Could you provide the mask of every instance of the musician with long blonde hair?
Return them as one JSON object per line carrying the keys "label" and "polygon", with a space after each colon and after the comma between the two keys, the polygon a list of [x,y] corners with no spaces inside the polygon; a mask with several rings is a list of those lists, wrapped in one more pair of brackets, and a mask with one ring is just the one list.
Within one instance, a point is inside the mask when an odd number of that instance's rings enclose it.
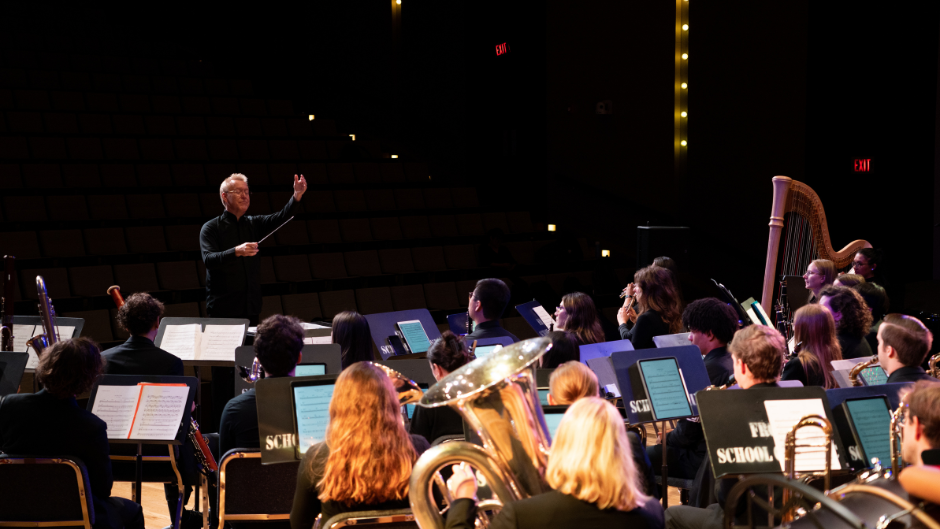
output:
{"label": "musician with long blonde hair", "polygon": [[358,362],[345,369],[337,379],[329,409],[329,423],[324,441],[309,448],[298,470],[297,483],[290,519],[292,529],[311,529],[318,514],[322,514],[323,522],[342,512],[407,508],[410,476],[419,455],[430,447],[422,436],[408,434],[403,425],[397,393],[387,375],[369,362]]}
{"label": "musician with long blonde hair", "polygon": [[[584,397],[576,401],[563,416],[551,448],[545,480],[553,490],[536,496],[504,505],[491,526],[495,528],[533,528],[552,527],[556,529],[591,527],[629,527],[633,529],[659,529],[664,526],[663,511],[658,502],[642,492],[623,420],[613,405],[598,397]],[[469,529],[473,527],[476,513],[476,478],[465,465],[454,465],[454,474],[447,484],[456,499],[448,512],[446,528],[451,529]]]}
{"label": "musician with long blonde hair", "polygon": [[796,311],[794,322],[795,342],[801,344],[800,351],[796,357],[788,361],[784,368],[781,380],[800,380],[804,386],[818,386],[828,389],[838,388],[838,385],[832,373],[832,360],[842,360],[840,344],[836,336],[835,322],[830,312],[823,306],[816,304],[802,306]]}
{"label": "musician with long blonde hair", "polygon": [[805,284],[805,288],[811,292],[807,303],[813,304],[818,303],[821,291],[827,287],[832,286],[836,277],[836,269],[835,265],[832,261],[823,259],[818,259],[812,261],[808,266],[806,271],[803,276]]}
{"label": "musician with long blonde hair", "polygon": [[[641,269],[635,273],[634,280],[625,290],[626,295],[624,305],[618,312],[617,317],[621,339],[630,339],[634,349],[647,349],[655,347],[653,336],[680,333],[682,328],[681,316],[682,312],[682,302],[675,281],[675,275],[667,269],[653,265]],[[630,308],[635,297],[637,309]]]}

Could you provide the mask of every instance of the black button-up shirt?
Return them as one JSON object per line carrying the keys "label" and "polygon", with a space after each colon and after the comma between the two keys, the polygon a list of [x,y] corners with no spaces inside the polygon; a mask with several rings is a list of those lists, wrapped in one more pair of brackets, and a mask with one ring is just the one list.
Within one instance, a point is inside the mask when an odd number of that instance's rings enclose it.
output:
{"label": "black button-up shirt", "polygon": [[281,211],[268,215],[242,216],[240,220],[227,211],[203,225],[200,235],[200,246],[206,269],[207,312],[210,317],[246,318],[260,314],[262,303],[260,279],[260,254],[250,257],[237,257],[234,248],[246,242],[257,242],[283,223],[294,214],[297,204],[292,196]]}

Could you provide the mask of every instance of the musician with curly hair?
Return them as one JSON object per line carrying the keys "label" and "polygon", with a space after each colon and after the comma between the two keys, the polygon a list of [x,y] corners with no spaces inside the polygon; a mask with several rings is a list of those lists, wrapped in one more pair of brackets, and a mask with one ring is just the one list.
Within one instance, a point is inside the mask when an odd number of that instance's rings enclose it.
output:
{"label": "musician with curly hair", "polygon": [[872,314],[861,295],[853,289],[845,287],[827,287],[820,292],[820,304],[826,307],[835,319],[837,336],[841,348],[842,358],[847,359],[871,357],[874,353],[865,337],[869,332],[873,320]]}

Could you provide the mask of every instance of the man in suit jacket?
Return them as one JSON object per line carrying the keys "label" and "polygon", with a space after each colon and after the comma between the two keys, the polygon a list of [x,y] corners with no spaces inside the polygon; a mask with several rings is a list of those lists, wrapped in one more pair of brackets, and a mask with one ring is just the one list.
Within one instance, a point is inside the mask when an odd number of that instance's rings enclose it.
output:
{"label": "man in suit jacket", "polygon": [[141,506],[127,499],[111,497],[113,480],[105,422],[78,406],[75,396],[88,390],[100,372],[102,361],[97,345],[85,338],[62,340],[42,354],[36,374],[44,389],[34,394],[19,394],[11,395],[0,401],[0,451],[12,455],[70,456],[80,459],[86,468],[93,504],[96,529],[144,529],[144,520]]}
{"label": "man in suit jacket", "polygon": [[932,334],[920,320],[911,316],[894,313],[885,316],[884,320],[877,333],[878,353],[879,363],[888,375],[887,383],[915,382],[921,380],[937,380],[926,373],[921,366],[932,344]]}
{"label": "man in suit jacket", "polygon": [[[733,337],[737,328],[737,314],[729,305],[715,298],[706,298],[689,303],[683,314],[683,324],[689,331],[689,341],[700,349],[711,383],[717,386],[726,384],[733,373],[733,360],[726,347]],[[694,479],[698,468],[707,455],[707,448],[703,431],[698,418],[692,420],[685,419],[678,421],[676,429],[669,433],[667,437],[668,448],[667,452],[669,476],[685,479]],[[661,472],[662,462],[662,445],[658,444],[649,449],[649,456],[654,470]]]}
{"label": "man in suit jacket", "polygon": [[478,281],[474,290],[470,295],[468,306],[468,314],[470,318],[476,325],[475,330],[466,336],[467,343],[472,344],[474,340],[503,337],[509,337],[515,342],[519,341],[517,337],[500,326],[499,320],[510,300],[510,291],[507,285],[499,279],[489,278]]}
{"label": "man in suit jacket", "polygon": [[155,346],[154,342],[164,310],[163,304],[146,293],[136,293],[127,298],[123,306],[118,311],[117,318],[118,324],[131,335],[124,344],[107,350],[103,353],[106,363],[104,369],[104,374],[125,375],[153,375],[184,376],[183,360]]}

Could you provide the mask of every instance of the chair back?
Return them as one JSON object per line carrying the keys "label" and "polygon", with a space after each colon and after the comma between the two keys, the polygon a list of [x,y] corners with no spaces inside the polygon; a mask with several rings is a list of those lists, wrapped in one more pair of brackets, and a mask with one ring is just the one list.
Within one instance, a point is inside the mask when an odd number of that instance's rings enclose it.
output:
{"label": "chair back", "polygon": [[338,514],[332,517],[323,524],[318,524],[315,529],[337,529],[349,526],[364,527],[374,527],[378,529],[413,529],[419,527],[410,509],[395,509],[389,510],[355,511]]}
{"label": "chair back", "polygon": [[83,463],[76,458],[66,457],[55,458],[0,454],[0,527],[81,527],[91,529],[94,519],[93,500],[86,469]]}
{"label": "chair back", "polygon": [[433,440],[430,446],[436,446],[443,443],[454,441],[464,441],[466,437],[462,434],[457,434],[455,435],[444,435],[440,436]]}
{"label": "chair back", "polygon": [[226,522],[243,521],[289,520],[296,486],[297,474],[300,461],[262,465],[260,450],[237,448],[224,454],[219,465],[219,505],[220,527]]}

